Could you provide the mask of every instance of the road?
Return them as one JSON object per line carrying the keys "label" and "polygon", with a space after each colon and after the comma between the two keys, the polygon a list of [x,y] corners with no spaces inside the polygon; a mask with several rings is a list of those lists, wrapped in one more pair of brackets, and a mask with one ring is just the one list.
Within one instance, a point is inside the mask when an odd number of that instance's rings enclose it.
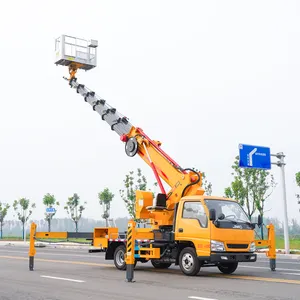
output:
{"label": "road", "polygon": [[262,299],[269,300],[279,299],[284,300],[300,300],[300,260],[284,259],[277,259],[277,272],[271,272],[268,267],[268,259],[260,258],[256,263],[248,264],[241,264],[234,275],[222,275],[217,268],[203,268],[197,277],[189,277],[182,274],[179,268],[174,266],[167,270],[155,270],[150,263],[144,264],[138,263],[135,270],[134,277],[135,282],[129,283],[125,281],[125,272],[115,269],[112,261],[105,261],[103,253],[88,254],[87,250],[75,249],[45,248],[37,248],[34,271],[28,271],[28,249],[24,247],[0,246],[0,300],[73,300],[98,299],[125,300],[129,299],[150,300],[162,299],[179,300],[197,299],[202,300],[258,300]]}

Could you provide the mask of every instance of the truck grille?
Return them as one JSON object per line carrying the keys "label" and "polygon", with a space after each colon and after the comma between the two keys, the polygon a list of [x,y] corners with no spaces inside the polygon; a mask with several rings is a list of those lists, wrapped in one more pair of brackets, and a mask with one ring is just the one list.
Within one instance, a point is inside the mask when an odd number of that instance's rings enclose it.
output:
{"label": "truck grille", "polygon": [[227,244],[227,247],[233,249],[246,249],[248,248],[248,244]]}

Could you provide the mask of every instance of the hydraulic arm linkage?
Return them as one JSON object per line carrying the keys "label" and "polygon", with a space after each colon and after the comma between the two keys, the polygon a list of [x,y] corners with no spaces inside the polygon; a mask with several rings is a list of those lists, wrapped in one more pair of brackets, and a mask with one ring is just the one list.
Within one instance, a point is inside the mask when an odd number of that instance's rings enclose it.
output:
{"label": "hydraulic arm linkage", "polygon": [[[123,115],[110,105],[105,100],[98,96],[84,85],[77,82],[77,78],[71,77],[70,79],[64,78],[69,81],[69,85],[77,91],[84,99],[88,103],[92,106],[93,110],[99,113],[103,121],[106,121],[110,126],[111,130],[115,131],[120,137],[121,141],[125,143],[125,151],[128,156],[132,157],[138,154],[152,169],[161,191],[158,195],[156,201],[156,205],[151,207],[152,203],[152,193],[142,192],[137,192],[137,198],[143,199],[145,203],[151,203],[147,208],[147,213],[144,206],[137,209],[137,213],[140,217],[145,218],[153,219],[158,221],[157,225],[162,222],[165,224],[172,224],[175,206],[183,196],[199,194],[202,195],[205,191],[201,188],[202,182],[202,178],[201,173],[189,168],[183,168],[161,149],[161,142],[152,140],[148,137],[141,128],[135,127],[129,122],[128,118]],[[165,190],[162,180],[172,188],[167,193]]]}

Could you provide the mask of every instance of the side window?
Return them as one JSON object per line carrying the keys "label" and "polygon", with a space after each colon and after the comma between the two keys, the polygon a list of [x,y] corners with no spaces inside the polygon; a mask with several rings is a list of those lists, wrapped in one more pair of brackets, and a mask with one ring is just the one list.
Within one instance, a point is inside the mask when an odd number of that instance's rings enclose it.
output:
{"label": "side window", "polygon": [[183,213],[182,218],[189,219],[197,219],[199,222],[201,227],[206,228],[208,224],[208,220],[203,206],[201,202],[185,202],[184,205],[183,209]]}

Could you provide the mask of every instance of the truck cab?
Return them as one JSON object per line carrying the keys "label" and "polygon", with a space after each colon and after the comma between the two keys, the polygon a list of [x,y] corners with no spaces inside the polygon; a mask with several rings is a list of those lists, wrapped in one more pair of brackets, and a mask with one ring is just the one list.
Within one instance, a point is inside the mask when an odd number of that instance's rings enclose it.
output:
{"label": "truck cab", "polygon": [[[189,244],[189,252],[179,255],[178,263],[184,273],[195,273],[197,269],[195,258],[200,261],[200,266],[218,266],[221,272],[226,273],[231,273],[235,271],[239,262],[252,262],[256,261],[255,246],[254,224],[252,224],[244,211],[238,202],[232,199],[201,195],[183,197],[178,205],[175,221],[175,239],[179,245]],[[185,247],[181,246],[183,252]]]}

